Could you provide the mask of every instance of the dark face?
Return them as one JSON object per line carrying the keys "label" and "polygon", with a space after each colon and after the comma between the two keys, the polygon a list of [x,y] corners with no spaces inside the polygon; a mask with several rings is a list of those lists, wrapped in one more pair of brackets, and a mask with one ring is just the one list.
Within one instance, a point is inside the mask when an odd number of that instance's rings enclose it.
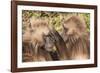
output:
{"label": "dark face", "polygon": [[54,39],[48,34],[49,35],[45,35],[44,38],[43,36],[45,43],[44,45],[46,46],[44,46],[47,51],[50,51],[48,52],[53,51],[54,45]]}

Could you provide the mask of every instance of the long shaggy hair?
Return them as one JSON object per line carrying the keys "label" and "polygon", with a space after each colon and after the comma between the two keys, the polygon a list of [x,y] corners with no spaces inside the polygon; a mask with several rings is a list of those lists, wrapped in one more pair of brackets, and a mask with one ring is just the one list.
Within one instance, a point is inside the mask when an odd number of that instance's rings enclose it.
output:
{"label": "long shaggy hair", "polygon": [[68,18],[69,19],[64,20],[63,25],[63,31],[62,36],[66,44],[67,49],[69,49],[70,60],[71,59],[89,59],[90,55],[90,46],[89,48],[90,44],[89,39],[89,34],[86,30],[86,25],[84,19],[80,19],[82,18],[78,16],[72,16]]}
{"label": "long shaggy hair", "polygon": [[52,60],[51,56],[50,55],[44,46],[45,46],[45,41],[43,37],[44,35],[48,35],[49,31],[49,26],[48,26],[46,21],[41,19],[35,19],[31,18],[30,21],[30,25],[31,26],[27,27],[27,29],[23,35],[23,59],[24,63],[26,61],[47,61]]}

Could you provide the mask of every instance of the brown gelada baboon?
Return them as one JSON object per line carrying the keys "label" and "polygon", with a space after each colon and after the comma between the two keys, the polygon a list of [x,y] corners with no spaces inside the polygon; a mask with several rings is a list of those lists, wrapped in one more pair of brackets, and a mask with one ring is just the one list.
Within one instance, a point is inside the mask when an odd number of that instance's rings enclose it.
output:
{"label": "brown gelada baboon", "polygon": [[49,28],[47,21],[43,19],[39,19],[38,17],[38,19],[34,18],[31,18],[30,21],[30,26],[28,27],[23,35],[23,60],[24,62],[35,61],[47,61],[54,60],[58,60],[58,57],[56,53],[54,47],[55,49],[55,40],[53,39],[51,34],[50,33],[52,30],[50,26]]}
{"label": "brown gelada baboon", "polygon": [[28,27],[27,28],[24,34],[23,35],[23,60],[24,62],[35,61],[45,61],[52,60],[52,59],[49,53],[48,54],[48,50],[47,52],[45,48],[44,49],[45,41],[43,38],[44,35],[48,35],[49,31],[49,27],[47,26],[47,22],[41,19],[37,19],[31,18],[30,21],[30,26]]}
{"label": "brown gelada baboon", "polygon": [[67,49],[69,49],[69,51],[70,59],[74,60],[75,59],[89,59],[90,57],[90,47],[89,36],[89,32],[87,32],[85,20],[81,17],[79,16],[74,15],[72,16],[71,16],[65,20],[64,19],[62,26],[63,24],[63,30],[62,34],[61,34],[66,44]]}

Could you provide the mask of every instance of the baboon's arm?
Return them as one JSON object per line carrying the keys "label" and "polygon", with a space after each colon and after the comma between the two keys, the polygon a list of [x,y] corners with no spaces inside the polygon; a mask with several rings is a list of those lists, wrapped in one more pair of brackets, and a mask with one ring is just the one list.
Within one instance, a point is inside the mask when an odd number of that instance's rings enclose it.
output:
{"label": "baboon's arm", "polygon": [[59,57],[60,57],[60,60],[64,60],[69,59],[69,50],[68,50],[64,41],[60,35],[56,30],[53,30],[51,33],[51,34],[55,41],[55,43]]}

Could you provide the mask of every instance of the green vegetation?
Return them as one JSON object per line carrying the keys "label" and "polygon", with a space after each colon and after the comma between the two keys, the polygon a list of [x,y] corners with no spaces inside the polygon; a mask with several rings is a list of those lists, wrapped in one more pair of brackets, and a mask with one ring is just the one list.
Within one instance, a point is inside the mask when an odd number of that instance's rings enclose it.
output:
{"label": "green vegetation", "polygon": [[62,26],[61,28],[62,19],[63,21],[64,19],[64,18],[68,17],[69,13],[71,16],[71,14],[78,15],[82,16],[85,20],[87,27],[87,31],[91,30],[90,29],[90,14],[88,13],[75,13],[61,12],[53,12],[39,11],[35,11],[27,10],[23,10],[22,13],[22,17],[23,23],[22,21],[23,27],[23,32],[30,23],[29,18],[33,17],[38,18],[42,18],[47,20],[49,24],[49,25],[53,25],[57,31],[61,31]]}

